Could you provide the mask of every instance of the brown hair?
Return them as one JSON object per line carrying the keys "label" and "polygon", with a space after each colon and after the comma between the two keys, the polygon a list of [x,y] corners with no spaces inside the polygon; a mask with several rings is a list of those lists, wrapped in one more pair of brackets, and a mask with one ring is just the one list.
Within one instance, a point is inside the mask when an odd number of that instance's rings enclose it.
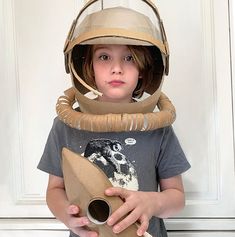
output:
{"label": "brown hair", "polygon": [[[153,47],[139,46],[129,45],[128,47],[130,51],[139,70],[139,72],[140,78],[136,87],[133,93],[133,97],[136,98],[140,98],[143,94],[146,89],[146,88],[150,87],[155,75],[160,73],[155,70],[159,71],[159,70],[153,67],[153,61],[156,60],[152,54],[151,55],[151,51],[152,49],[153,51]],[[95,88],[96,88],[95,80],[92,61],[93,52],[93,48],[91,45],[86,47],[86,51],[83,64],[82,67],[82,71],[85,82],[89,85]],[[159,50],[155,47],[154,48],[155,48],[159,51],[157,57],[158,55],[158,60],[160,63],[159,68],[162,72],[163,64],[161,54]],[[156,83],[160,84],[161,79],[161,77],[159,82]],[[156,66],[155,63],[154,66]]]}

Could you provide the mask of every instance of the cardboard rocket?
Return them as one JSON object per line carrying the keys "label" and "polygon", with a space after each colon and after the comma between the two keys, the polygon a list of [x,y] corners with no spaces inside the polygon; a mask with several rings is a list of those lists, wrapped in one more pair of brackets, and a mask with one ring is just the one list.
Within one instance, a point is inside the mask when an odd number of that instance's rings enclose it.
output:
{"label": "cardboard rocket", "polygon": [[75,153],[71,151],[66,148],[63,148],[62,153],[62,168],[63,170],[65,187],[67,196],[70,203],[79,206],[81,211],[79,215],[88,217],[92,223],[91,229],[96,231],[99,233],[99,237],[137,237],[137,225],[133,224],[123,231],[118,234],[113,233],[112,228],[106,224],[108,217],[123,204],[122,198],[116,197],[109,197],[104,194],[104,191],[108,188],[113,186],[103,171],[99,167],[80,155]]}

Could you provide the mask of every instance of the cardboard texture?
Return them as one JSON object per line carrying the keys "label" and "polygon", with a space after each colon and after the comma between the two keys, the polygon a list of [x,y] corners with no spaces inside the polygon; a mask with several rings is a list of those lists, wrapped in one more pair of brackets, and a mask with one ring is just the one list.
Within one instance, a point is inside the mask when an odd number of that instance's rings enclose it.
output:
{"label": "cardboard texture", "polygon": [[132,225],[125,230],[118,234],[114,234],[111,227],[106,224],[106,221],[110,215],[114,211],[124,203],[119,197],[109,197],[104,194],[104,190],[112,186],[111,182],[108,179],[104,172],[97,166],[85,158],[80,155],[73,152],[66,148],[63,148],[62,155],[62,166],[67,197],[71,204],[77,205],[81,210],[80,215],[82,216],[87,215],[93,223],[90,228],[98,232],[100,237],[137,237],[136,230],[137,232],[137,225],[135,224]]}
{"label": "cardboard texture", "polygon": [[[57,102],[56,109],[59,119],[68,125],[73,128],[90,131],[101,132],[108,132],[113,131],[117,132],[122,131],[143,131],[152,130],[172,125],[176,118],[176,113],[175,108],[168,97],[162,92],[158,101],[157,105],[160,111],[158,111],[151,113],[142,113],[139,111],[137,113],[103,114],[96,114],[84,113],[77,111],[73,109],[73,105],[75,102],[75,93],[76,93],[74,88],[71,88],[66,91],[64,96],[59,97]],[[146,100],[142,103],[146,104]],[[106,105],[104,102],[104,108]]]}

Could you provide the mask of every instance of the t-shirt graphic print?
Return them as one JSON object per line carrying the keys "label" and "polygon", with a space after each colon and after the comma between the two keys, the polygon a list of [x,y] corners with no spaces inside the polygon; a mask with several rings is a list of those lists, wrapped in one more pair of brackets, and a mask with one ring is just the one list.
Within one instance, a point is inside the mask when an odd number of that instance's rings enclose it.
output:
{"label": "t-shirt graphic print", "polygon": [[84,157],[88,158],[92,162],[101,168],[109,179],[113,186],[120,187],[132,190],[138,190],[139,187],[138,182],[137,173],[134,166],[123,153],[125,146],[120,142],[116,140],[102,139],[96,139],[89,141],[87,145],[84,153]]}

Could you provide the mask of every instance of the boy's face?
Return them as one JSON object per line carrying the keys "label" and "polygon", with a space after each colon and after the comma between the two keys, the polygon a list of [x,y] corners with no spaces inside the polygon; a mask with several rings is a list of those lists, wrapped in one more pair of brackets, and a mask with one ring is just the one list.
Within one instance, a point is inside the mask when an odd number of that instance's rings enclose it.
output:
{"label": "boy's face", "polygon": [[128,103],[132,101],[132,94],[137,85],[139,77],[139,71],[137,66],[134,61],[130,51],[127,46],[123,45],[95,45],[93,51],[93,55],[92,59],[95,78],[95,82],[98,90],[103,93],[103,96],[98,98],[98,100],[103,101],[109,102]]}

